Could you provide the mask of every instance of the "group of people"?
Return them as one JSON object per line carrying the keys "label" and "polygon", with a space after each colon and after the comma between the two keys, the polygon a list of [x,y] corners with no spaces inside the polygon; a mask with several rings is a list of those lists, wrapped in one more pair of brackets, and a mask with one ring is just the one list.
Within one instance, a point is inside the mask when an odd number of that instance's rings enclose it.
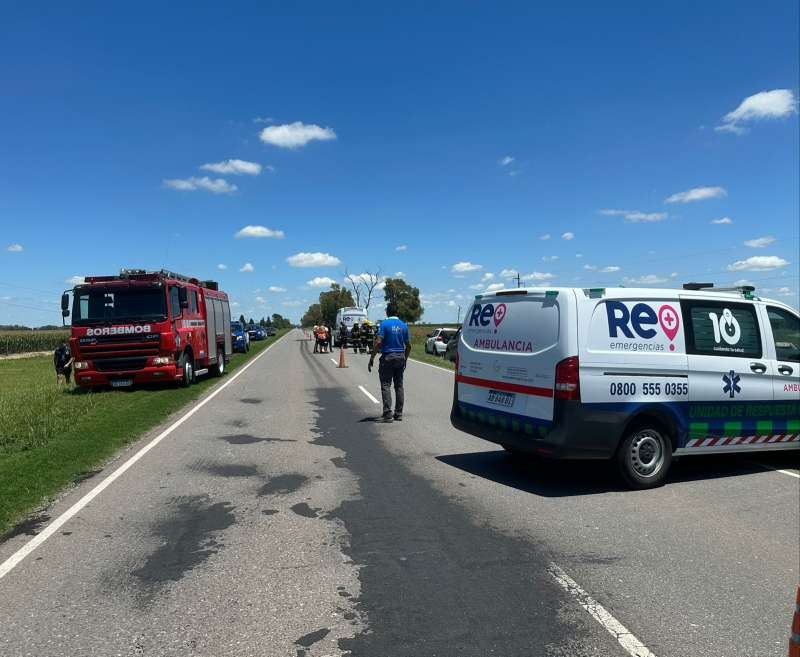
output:
{"label": "group of people", "polygon": [[354,349],[354,353],[358,353],[359,349],[363,353],[371,350],[375,336],[374,328],[372,324],[369,320],[365,320],[362,324],[356,322],[348,334],[345,324],[342,323],[340,329],[340,336],[339,340],[343,348],[347,348],[348,344]]}
{"label": "group of people", "polygon": [[313,334],[315,342],[314,347],[314,353],[327,353],[331,351],[331,333],[329,328],[323,325],[315,325],[313,328]]}

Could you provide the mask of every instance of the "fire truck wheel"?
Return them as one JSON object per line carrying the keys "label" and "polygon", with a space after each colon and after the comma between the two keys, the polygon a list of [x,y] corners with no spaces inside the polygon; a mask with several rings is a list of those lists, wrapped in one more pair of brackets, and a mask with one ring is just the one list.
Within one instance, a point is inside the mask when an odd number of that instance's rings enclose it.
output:
{"label": "fire truck wheel", "polygon": [[218,349],[218,356],[217,363],[211,367],[212,375],[219,377],[223,376],[225,369],[225,357],[224,353],[222,349]]}
{"label": "fire truck wheel", "polygon": [[180,382],[181,387],[189,387],[194,381],[194,372],[192,360],[187,353],[181,355],[178,365],[182,373],[182,376]]}

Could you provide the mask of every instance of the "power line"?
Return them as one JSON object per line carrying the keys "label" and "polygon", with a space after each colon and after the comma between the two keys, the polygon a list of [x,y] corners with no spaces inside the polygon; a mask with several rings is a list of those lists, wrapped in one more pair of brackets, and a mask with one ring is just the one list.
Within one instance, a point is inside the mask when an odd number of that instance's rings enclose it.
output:
{"label": "power line", "polygon": [[48,309],[22,304],[15,303],[3,300],[0,300],[0,304],[17,307],[40,311],[43,312],[56,314],[59,311],[55,309]]}

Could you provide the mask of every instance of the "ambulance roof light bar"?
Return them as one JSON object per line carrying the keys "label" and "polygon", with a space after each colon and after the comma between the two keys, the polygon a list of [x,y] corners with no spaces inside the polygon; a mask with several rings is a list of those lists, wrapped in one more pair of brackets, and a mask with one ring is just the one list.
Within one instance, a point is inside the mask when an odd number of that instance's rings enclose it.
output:
{"label": "ambulance roof light bar", "polygon": [[715,287],[713,283],[692,283],[683,283],[683,289],[693,291],[709,291],[738,294],[747,299],[753,299],[754,297],[755,287],[751,285],[745,285],[729,287]]}

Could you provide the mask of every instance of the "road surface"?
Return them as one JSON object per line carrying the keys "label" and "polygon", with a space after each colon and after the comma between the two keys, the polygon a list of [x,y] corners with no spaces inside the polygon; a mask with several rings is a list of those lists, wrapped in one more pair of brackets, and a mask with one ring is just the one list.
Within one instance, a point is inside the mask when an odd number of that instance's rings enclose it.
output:
{"label": "road surface", "polygon": [[366,372],[366,356],[348,355],[348,369],[337,369],[330,355],[317,354],[296,330],[222,383],[223,388],[175,428],[181,413],[128,449],[93,478],[83,482],[0,547],[0,656],[282,656],[437,657],[532,656],[785,657],[798,573],[798,455],[706,457],[677,464],[666,486],[650,492],[624,491],[609,466],[518,462],[492,445],[453,430],[448,423],[453,373],[413,361],[407,369],[406,414],[403,423],[379,424],[377,375]]}

